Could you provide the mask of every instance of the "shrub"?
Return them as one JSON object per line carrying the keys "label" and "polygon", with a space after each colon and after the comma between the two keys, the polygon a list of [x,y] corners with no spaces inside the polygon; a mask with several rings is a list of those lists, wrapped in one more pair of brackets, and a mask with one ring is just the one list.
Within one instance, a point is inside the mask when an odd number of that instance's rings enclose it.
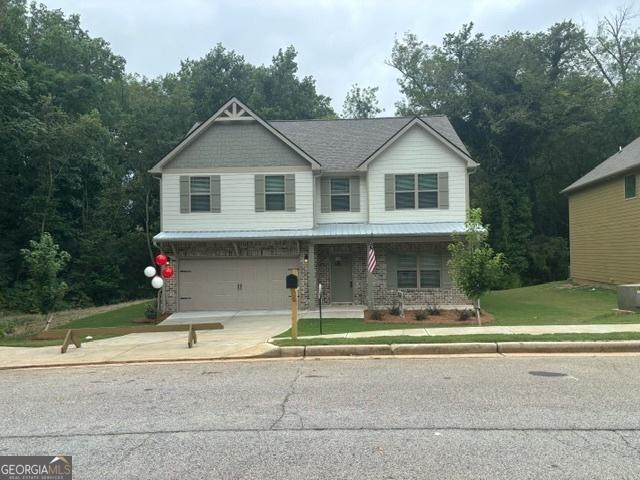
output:
{"label": "shrub", "polygon": [[154,320],[158,318],[158,314],[157,307],[155,303],[156,302],[150,302],[146,304],[144,312],[145,318],[152,320]]}
{"label": "shrub", "polygon": [[389,313],[394,316],[400,316],[401,312],[401,309],[399,305],[398,304],[394,304],[390,309],[389,307]]}
{"label": "shrub", "polygon": [[440,315],[441,312],[439,308],[435,305],[428,305],[426,309],[428,315]]}
{"label": "shrub", "polygon": [[528,245],[529,255],[528,279],[533,283],[543,283],[555,280],[561,280],[566,279],[569,275],[569,247],[567,239],[562,237],[551,237],[542,235],[538,235],[531,240]]}
{"label": "shrub", "polygon": [[470,309],[464,309],[460,310],[456,310],[457,319],[460,321],[465,321],[474,316],[474,311]]}
{"label": "shrub", "polygon": [[428,310],[417,310],[415,314],[415,319],[419,321],[423,321],[428,319],[429,315],[429,314]]}
{"label": "shrub", "polygon": [[381,310],[376,309],[371,311],[370,312],[370,319],[373,320],[381,320],[384,312]]}
{"label": "shrub", "polygon": [[16,323],[13,321],[8,321],[2,328],[6,336],[14,334],[16,329]]}

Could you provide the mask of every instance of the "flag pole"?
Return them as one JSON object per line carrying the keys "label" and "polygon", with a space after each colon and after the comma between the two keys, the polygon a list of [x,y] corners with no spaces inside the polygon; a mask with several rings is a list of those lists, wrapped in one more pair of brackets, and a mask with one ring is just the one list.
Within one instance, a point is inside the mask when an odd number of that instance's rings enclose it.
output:
{"label": "flag pole", "polygon": [[[374,290],[373,281],[374,275],[370,268],[369,269],[367,265],[367,301],[368,305],[367,306],[369,310],[375,310],[374,301]],[[367,247],[367,263],[368,265],[369,252],[373,245],[373,237],[372,235]]]}

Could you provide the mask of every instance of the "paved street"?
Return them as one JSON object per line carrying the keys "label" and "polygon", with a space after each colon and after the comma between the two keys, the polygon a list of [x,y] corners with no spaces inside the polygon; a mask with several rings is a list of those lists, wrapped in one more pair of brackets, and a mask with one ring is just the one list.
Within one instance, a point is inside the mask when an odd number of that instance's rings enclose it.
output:
{"label": "paved street", "polygon": [[469,478],[537,479],[542,478],[640,478],[640,356],[391,359],[387,360],[306,360],[119,366],[11,371],[0,371],[0,454],[73,454],[74,479],[119,478],[168,479],[337,478],[424,479]]}

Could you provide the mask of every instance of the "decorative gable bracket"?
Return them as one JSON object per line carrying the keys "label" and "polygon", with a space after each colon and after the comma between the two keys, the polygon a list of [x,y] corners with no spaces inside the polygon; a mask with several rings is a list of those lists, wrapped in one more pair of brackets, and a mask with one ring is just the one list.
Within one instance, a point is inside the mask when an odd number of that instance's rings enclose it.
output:
{"label": "decorative gable bracket", "polygon": [[214,119],[215,122],[232,121],[251,121],[256,120],[245,109],[235,101],[230,101],[226,106],[222,112]]}

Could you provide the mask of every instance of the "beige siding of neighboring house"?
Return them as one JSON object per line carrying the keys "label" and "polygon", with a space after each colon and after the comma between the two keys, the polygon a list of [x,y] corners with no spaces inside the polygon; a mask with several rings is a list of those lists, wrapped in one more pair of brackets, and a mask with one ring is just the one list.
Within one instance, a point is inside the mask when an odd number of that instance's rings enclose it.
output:
{"label": "beige siding of neighboring house", "polygon": [[[578,282],[593,282],[611,284],[640,283],[640,197],[625,200],[624,187],[624,177],[620,177],[573,192],[569,198],[571,265],[571,277]],[[640,188],[640,178],[636,179]]]}
{"label": "beige siding of neighboring house", "polygon": [[[468,207],[467,198],[467,166],[464,160],[419,126],[414,126],[409,130],[368,166],[369,222],[374,223],[433,222],[465,222]],[[385,210],[385,174],[433,173],[448,172],[449,190],[449,209],[417,209]]]}

